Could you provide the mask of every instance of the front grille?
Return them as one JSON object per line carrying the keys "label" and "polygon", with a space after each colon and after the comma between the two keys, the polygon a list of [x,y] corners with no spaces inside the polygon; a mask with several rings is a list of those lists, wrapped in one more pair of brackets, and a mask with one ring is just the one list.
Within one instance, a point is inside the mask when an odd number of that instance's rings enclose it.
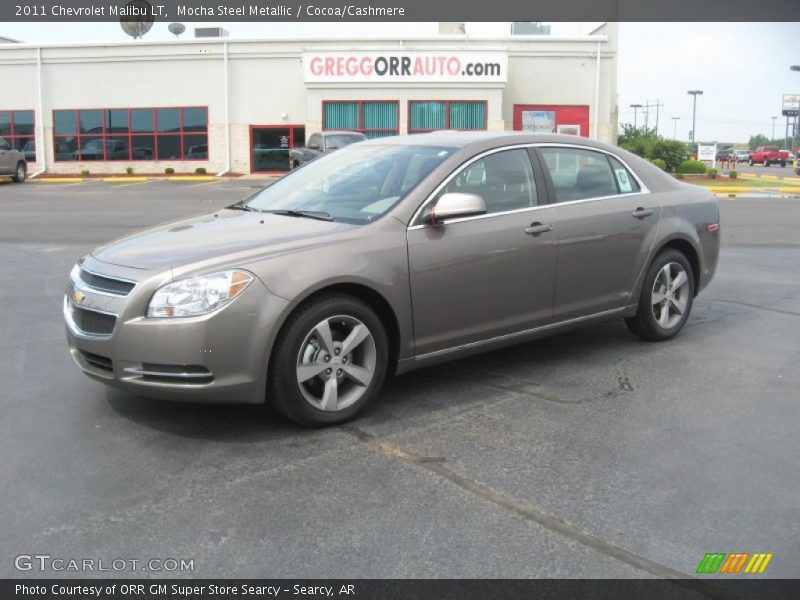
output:
{"label": "front grille", "polygon": [[111,359],[106,357],[83,351],[79,351],[84,361],[97,369],[109,372],[113,372],[113,363]]}
{"label": "front grille", "polygon": [[116,316],[101,313],[89,310],[73,305],[72,308],[72,318],[76,326],[80,331],[88,334],[101,335],[110,335],[113,331],[116,320]]}
{"label": "front grille", "polygon": [[121,296],[127,296],[135,286],[135,283],[104,276],[97,275],[80,268],[79,273],[80,278],[89,288],[110,294]]}

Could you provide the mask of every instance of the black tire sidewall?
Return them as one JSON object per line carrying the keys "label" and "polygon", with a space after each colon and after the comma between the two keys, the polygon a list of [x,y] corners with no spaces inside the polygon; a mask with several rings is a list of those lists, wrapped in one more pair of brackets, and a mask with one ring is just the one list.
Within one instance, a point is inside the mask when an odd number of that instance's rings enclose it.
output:
{"label": "black tire sidewall", "polygon": [[[15,169],[13,177],[14,181],[18,183],[21,183],[25,181],[27,174],[27,169],[23,163],[18,163]],[[22,177],[19,176],[19,168],[21,164],[22,164]]]}
{"label": "black tire sidewall", "polygon": [[[332,295],[318,298],[299,308],[287,320],[276,341],[270,363],[268,401],[280,412],[292,420],[304,426],[320,427],[338,424],[350,420],[363,410],[377,395],[385,377],[389,358],[389,345],[385,327],[375,312],[364,302],[354,297],[343,295]],[[345,315],[357,318],[369,328],[375,341],[377,356],[375,374],[371,383],[361,398],[348,408],[334,412],[322,411],[311,405],[301,393],[296,380],[296,359],[303,341],[311,329],[324,319],[337,315]]]}
{"label": "black tire sidewall", "polygon": [[[680,332],[688,319],[692,309],[695,290],[694,273],[691,265],[682,252],[671,249],[660,253],[651,264],[644,281],[637,315],[640,328],[644,337],[655,340],[666,340],[672,338]],[[670,262],[678,263],[684,268],[688,279],[689,292],[686,310],[680,322],[675,326],[667,330],[661,327],[656,321],[652,311],[651,301],[653,285],[657,276],[663,267]]]}

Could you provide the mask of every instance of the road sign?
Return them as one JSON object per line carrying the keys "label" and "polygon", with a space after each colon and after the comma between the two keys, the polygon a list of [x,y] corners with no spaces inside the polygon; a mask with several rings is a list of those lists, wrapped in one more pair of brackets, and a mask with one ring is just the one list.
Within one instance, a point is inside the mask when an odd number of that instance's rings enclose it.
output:
{"label": "road sign", "polygon": [[796,94],[783,94],[782,107],[782,116],[797,116],[800,111],[800,95]]}

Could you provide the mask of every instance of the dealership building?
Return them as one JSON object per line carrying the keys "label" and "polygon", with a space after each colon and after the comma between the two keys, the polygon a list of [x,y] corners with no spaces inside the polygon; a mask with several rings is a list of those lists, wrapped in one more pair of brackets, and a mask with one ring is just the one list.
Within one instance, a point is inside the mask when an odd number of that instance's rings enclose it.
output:
{"label": "dealership building", "polygon": [[617,129],[617,26],[611,22],[586,36],[512,35],[488,38],[456,34],[398,39],[253,39],[203,38],[158,42],[143,40],[121,44],[0,44],[0,135],[27,155],[30,173],[121,173],[130,165],[136,173],[191,172],[202,166],[211,174],[277,172],[290,168],[289,148],[304,145],[312,133],[327,130],[357,130],[369,137],[423,133],[437,129],[550,131],[584,136],[614,143]]}

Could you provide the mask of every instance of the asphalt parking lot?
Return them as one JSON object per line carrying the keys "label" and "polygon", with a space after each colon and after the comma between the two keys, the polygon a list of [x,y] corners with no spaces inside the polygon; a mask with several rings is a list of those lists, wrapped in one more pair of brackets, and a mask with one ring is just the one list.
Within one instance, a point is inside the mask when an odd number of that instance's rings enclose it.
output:
{"label": "asphalt parking lot", "polygon": [[41,552],[63,558],[193,559],[192,573],[123,571],[105,576],[292,577],[669,577],[693,573],[706,552],[773,552],[768,577],[800,578],[800,434],[800,199],[721,199],[723,247],[716,279],[696,300],[691,320],[678,338],[662,344],[641,343],[619,322],[596,326],[390,379],[378,403],[351,425],[319,431],[301,429],[263,407],[174,404],[143,399],[105,388],[81,374],[68,354],[60,315],[65,278],[75,261],[96,245],[134,229],[229,204],[253,193],[257,180],[234,180],[204,184],[170,182],[1,185],[0,190],[0,375],[0,507],[0,577],[82,576],[78,573],[16,571],[14,556]]}

